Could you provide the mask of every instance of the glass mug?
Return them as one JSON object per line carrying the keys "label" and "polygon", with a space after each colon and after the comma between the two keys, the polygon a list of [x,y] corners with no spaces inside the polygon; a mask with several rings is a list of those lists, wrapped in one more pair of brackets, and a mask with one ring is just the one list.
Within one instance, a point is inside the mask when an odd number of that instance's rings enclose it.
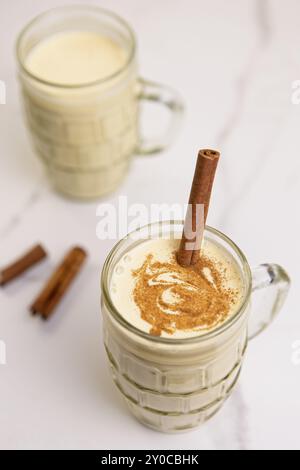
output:
{"label": "glass mug", "polygon": [[[162,150],[168,146],[176,135],[181,120],[183,108],[181,100],[176,92],[164,86],[138,78],[135,36],[129,25],[115,14],[94,6],[72,6],[53,9],[35,18],[21,33],[17,42],[17,56],[20,80],[27,122],[35,150],[44,163],[55,188],[66,195],[77,198],[96,198],[114,190],[121,182],[126,174],[134,153],[143,154],[151,154]],[[104,79],[81,85],[66,85],[48,82],[33,75],[26,67],[26,59],[33,48],[43,40],[51,35],[68,31],[85,31],[98,32],[118,43],[126,53],[126,63],[114,74]],[[158,103],[166,107],[171,113],[170,124],[164,135],[151,140],[140,137],[139,128],[139,104],[142,99]]]}
{"label": "glass mug", "polygon": [[[242,304],[236,313],[221,325],[200,336],[181,339],[176,339],[152,336],[137,329],[126,321],[113,305],[110,294],[110,280],[117,262],[134,247],[148,238],[169,238],[182,233],[184,222],[168,221],[146,226],[134,232],[119,242],[110,253],[103,267],[101,283],[104,342],[114,381],[124,398],[130,410],[140,422],[156,430],[169,433],[185,431],[194,428],[212,417],[220,408],[231,394],[238,380],[249,340],[256,336],[269,325],[279,311],[289,290],[290,282],[288,275],[279,265],[264,264],[251,271],[246,258],[237,246],[225,235],[213,228],[205,227],[205,238],[219,245],[233,257],[241,271],[245,292]],[[258,310],[250,307],[256,291],[263,289],[270,295],[267,303],[261,303]]]}

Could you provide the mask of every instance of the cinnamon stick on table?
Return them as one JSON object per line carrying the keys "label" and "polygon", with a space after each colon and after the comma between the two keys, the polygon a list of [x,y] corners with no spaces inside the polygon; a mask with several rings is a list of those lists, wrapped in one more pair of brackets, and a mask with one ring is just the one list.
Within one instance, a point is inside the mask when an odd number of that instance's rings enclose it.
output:
{"label": "cinnamon stick on table", "polygon": [[[214,150],[205,149],[199,151],[195,172],[190,195],[188,209],[186,217],[184,229],[179,249],[177,253],[177,261],[182,266],[189,266],[195,264],[199,259],[204,230],[208,213],[211,194],[215,175],[220,155],[220,153]],[[201,206],[203,210],[201,214]]]}
{"label": "cinnamon stick on table", "polygon": [[55,271],[38,297],[30,308],[31,312],[34,314],[40,314],[44,319],[48,319],[69,288],[82,267],[87,257],[87,254],[85,250],[79,247],[72,248],[65,257],[63,261]]}
{"label": "cinnamon stick on table", "polygon": [[38,244],[16,261],[10,265],[0,271],[0,286],[3,286],[10,282],[18,277],[26,271],[47,257],[47,254],[43,247],[39,244]]}

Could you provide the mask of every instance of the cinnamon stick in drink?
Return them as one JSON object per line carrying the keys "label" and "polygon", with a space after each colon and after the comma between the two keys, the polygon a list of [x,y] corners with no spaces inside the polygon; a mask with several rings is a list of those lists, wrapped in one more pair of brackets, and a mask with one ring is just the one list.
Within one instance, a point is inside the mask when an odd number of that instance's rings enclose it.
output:
{"label": "cinnamon stick in drink", "polygon": [[41,261],[47,257],[47,254],[44,248],[39,244],[38,244],[20,258],[10,265],[0,271],[0,286],[3,286],[15,279]]}
{"label": "cinnamon stick in drink", "polygon": [[220,153],[214,150],[205,149],[199,151],[195,172],[190,195],[188,209],[186,217],[184,229],[179,249],[177,253],[177,261],[182,266],[189,266],[195,264],[199,259],[204,230],[208,213],[213,183],[220,155]]}
{"label": "cinnamon stick in drink", "polygon": [[75,247],[66,255],[63,261],[55,271],[38,297],[33,304],[30,309],[33,314],[40,314],[44,319],[48,319],[64,296],[79,273],[87,257],[87,254],[85,250],[79,247]]}

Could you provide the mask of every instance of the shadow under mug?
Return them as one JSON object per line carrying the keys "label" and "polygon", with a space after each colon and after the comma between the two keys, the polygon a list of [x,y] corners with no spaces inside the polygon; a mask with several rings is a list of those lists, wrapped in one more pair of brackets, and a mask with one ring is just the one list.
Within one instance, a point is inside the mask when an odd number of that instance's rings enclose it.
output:
{"label": "shadow under mug", "polygon": [[[152,336],[139,330],[129,323],[125,319],[113,304],[110,294],[111,278],[118,261],[140,243],[150,238],[171,238],[182,234],[184,223],[180,221],[167,221],[146,226],[132,233],[118,243],[109,254],[103,267],[101,283],[102,299],[102,310],[105,347],[114,382],[124,398],[130,410],[139,421],[155,430],[169,433],[187,431],[210,419],[221,407],[232,392],[238,380],[249,340],[264,330],[273,320],[281,308],[289,289],[290,281],[286,272],[280,266],[272,264],[264,264],[251,271],[244,253],[228,237],[215,229],[206,226],[205,238],[229,253],[239,267],[243,284],[243,297],[241,305],[229,319],[219,326],[199,336],[182,339],[176,339]],[[256,292],[264,292],[263,300],[256,298]]]}
{"label": "shadow under mug", "polygon": [[[122,19],[113,13],[94,6],[72,6],[55,8],[38,16],[20,33],[17,43],[17,56],[20,80],[27,123],[35,150],[44,163],[55,188],[60,192],[71,197],[80,198],[97,198],[117,188],[126,174],[134,154],[152,154],[164,149],[172,142],[178,131],[183,112],[183,104],[178,94],[168,87],[139,78],[137,64],[135,35],[129,25]],[[123,66],[114,74],[104,79],[79,85],[64,85],[43,80],[32,74],[26,65],[26,61],[33,48],[42,41],[54,34],[68,31],[88,31],[100,33],[118,43],[126,53],[126,60]],[[140,100],[156,102],[166,107],[171,113],[169,126],[163,135],[153,139],[144,138],[140,136],[139,124]]]}

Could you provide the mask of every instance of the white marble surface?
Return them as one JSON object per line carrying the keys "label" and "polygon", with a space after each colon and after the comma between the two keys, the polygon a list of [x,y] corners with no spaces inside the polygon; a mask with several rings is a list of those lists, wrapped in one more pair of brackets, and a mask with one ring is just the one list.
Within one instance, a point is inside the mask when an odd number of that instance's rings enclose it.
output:
{"label": "white marble surface", "polygon": [[[270,329],[251,343],[239,386],[222,411],[202,428],[184,435],[161,435],[143,427],[129,415],[112,383],[105,363],[99,307],[99,277],[102,264],[114,241],[100,242],[96,237],[96,203],[80,204],[64,200],[52,192],[39,163],[31,151],[21,117],[13,51],[14,41],[19,30],[32,16],[50,7],[72,2],[44,0],[16,0],[1,5],[0,78],[7,83],[7,105],[0,105],[0,206],[0,260],[3,265],[36,241],[43,241],[51,254],[50,260],[0,292],[0,339],[6,342],[8,364],[0,366],[0,448],[77,448],[234,449],[299,448],[300,390],[300,366],[292,361],[293,343],[300,339],[299,294],[300,238],[299,205],[300,165],[300,106],[291,105],[291,84],[300,77],[300,3],[296,0],[229,0],[225,2],[218,0],[169,0],[148,2],[137,0],[98,2],[124,16],[133,25],[139,39],[140,68],[143,75],[169,84],[181,91],[187,108],[184,128],[175,145],[157,158],[136,158],[129,177],[117,193],[105,200],[116,204],[119,195],[127,194],[130,202],[186,202],[197,149],[201,147],[218,147],[222,152],[222,160],[218,174],[209,222],[232,237],[247,254],[252,265],[268,261],[283,264],[292,277],[293,287],[281,315]],[[76,242],[89,248],[90,259],[75,288],[48,324],[29,316],[27,308],[47,277],[50,269],[58,262],[67,248]]]}

